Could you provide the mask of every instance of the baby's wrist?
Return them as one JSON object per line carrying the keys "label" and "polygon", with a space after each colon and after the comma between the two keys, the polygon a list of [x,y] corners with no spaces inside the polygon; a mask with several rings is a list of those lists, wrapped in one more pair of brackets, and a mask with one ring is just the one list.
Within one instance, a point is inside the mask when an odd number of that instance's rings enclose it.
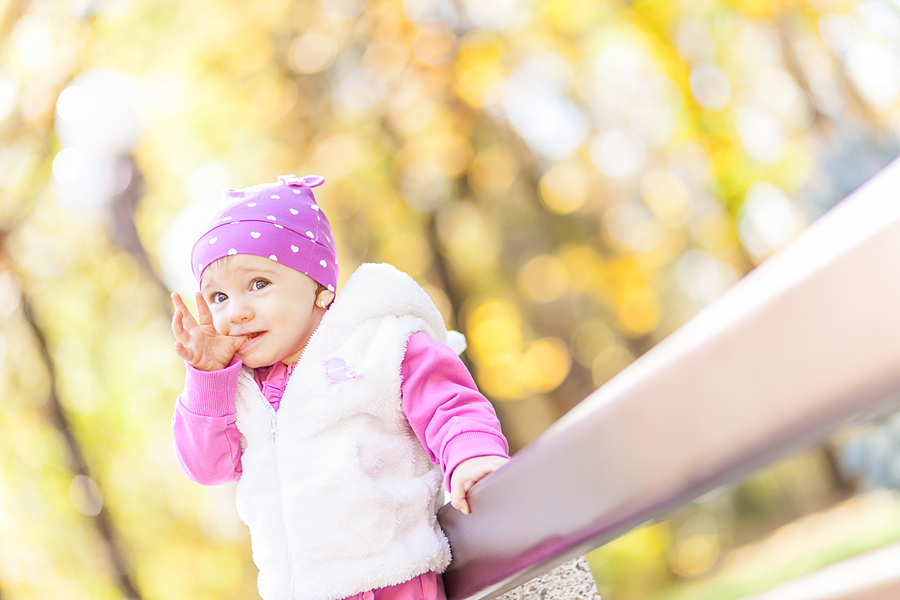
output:
{"label": "baby's wrist", "polygon": [[224,363],[217,361],[201,361],[197,364],[189,363],[195,370],[206,372],[214,372],[223,370],[233,365],[237,362],[240,362],[236,356],[231,356],[228,361]]}
{"label": "baby's wrist", "polygon": [[210,364],[201,363],[196,365],[192,365],[193,368],[199,371],[208,372],[212,372],[219,371],[225,369],[229,365],[220,363]]}

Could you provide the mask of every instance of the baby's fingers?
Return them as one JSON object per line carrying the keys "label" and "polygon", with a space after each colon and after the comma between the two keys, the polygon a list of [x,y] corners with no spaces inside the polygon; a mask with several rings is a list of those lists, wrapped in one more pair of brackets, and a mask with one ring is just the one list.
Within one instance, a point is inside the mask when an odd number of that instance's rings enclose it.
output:
{"label": "baby's fingers", "polygon": [[197,326],[196,324],[191,316],[180,311],[177,310],[173,316],[171,326],[172,331],[176,339],[182,342],[188,342],[190,338],[190,330]]}
{"label": "baby's fingers", "polygon": [[469,490],[474,483],[475,482],[470,480],[465,482],[457,488],[452,490],[451,495],[451,505],[462,512],[464,514],[470,514],[470,509],[466,495]]}
{"label": "baby's fingers", "polygon": [[175,311],[173,316],[172,325],[173,333],[177,335],[181,332],[192,329],[197,324],[181,297],[176,293],[171,294]]}
{"label": "baby's fingers", "polygon": [[183,319],[184,315],[178,310],[176,310],[173,316],[171,323],[171,329],[177,341],[187,337],[185,329],[183,325]]}
{"label": "baby's fingers", "polygon": [[201,326],[213,326],[213,317],[209,307],[202,293],[198,291],[195,296],[198,312],[198,321]]}
{"label": "baby's fingers", "polygon": [[194,357],[194,352],[190,348],[186,346],[180,341],[175,341],[175,350],[177,355],[184,360],[190,363]]}
{"label": "baby's fingers", "polygon": [[185,314],[180,309],[176,308],[175,313],[172,319],[171,327],[176,340],[175,343],[175,349],[178,356],[190,362],[192,360],[194,353],[189,346],[190,342],[190,333],[186,329],[184,325]]}
{"label": "baby's fingers", "polygon": [[172,300],[175,312],[179,312],[183,314],[190,314],[190,312],[179,294],[173,292],[170,296]]}

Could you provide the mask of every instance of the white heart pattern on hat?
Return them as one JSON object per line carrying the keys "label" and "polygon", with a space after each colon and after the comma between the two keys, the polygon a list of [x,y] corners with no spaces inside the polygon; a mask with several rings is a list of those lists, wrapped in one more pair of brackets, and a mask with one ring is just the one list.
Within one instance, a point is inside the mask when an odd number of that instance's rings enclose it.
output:
{"label": "white heart pattern on hat", "polygon": [[[229,190],[227,197],[238,201],[218,215],[217,224],[204,235],[204,241],[192,251],[192,261],[196,267],[195,276],[199,279],[201,273],[212,261],[224,256],[247,254],[265,257],[309,275],[333,291],[336,287],[337,261],[327,218],[309,190],[323,182],[321,177],[298,178],[286,175],[268,188],[255,186],[244,190]],[[310,240],[313,244],[305,244],[302,239]],[[231,224],[240,228],[233,230]]]}

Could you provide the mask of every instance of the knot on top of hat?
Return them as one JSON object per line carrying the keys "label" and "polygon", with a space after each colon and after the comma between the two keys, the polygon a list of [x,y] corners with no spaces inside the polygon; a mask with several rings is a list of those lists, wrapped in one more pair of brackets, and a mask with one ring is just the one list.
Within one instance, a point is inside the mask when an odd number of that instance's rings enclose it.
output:
{"label": "knot on top of hat", "polygon": [[293,174],[281,175],[277,178],[280,183],[290,186],[301,186],[305,185],[311,188],[321,186],[324,182],[324,177],[317,175],[308,175],[301,178]]}

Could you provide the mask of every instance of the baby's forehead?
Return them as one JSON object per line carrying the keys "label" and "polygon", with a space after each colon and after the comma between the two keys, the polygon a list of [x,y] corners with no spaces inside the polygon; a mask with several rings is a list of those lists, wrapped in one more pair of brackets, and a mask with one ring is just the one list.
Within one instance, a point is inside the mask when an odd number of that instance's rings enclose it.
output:
{"label": "baby's forehead", "polygon": [[267,258],[251,254],[234,254],[219,258],[206,267],[201,276],[200,283],[201,290],[212,286],[219,285],[231,281],[241,281],[258,277],[270,278],[292,278],[297,277],[308,278],[308,276],[294,269]]}
{"label": "baby's forehead", "polygon": [[210,282],[236,276],[271,275],[277,275],[279,272],[275,263],[269,259],[247,254],[234,254],[217,259],[207,266],[201,276],[201,287]]}

